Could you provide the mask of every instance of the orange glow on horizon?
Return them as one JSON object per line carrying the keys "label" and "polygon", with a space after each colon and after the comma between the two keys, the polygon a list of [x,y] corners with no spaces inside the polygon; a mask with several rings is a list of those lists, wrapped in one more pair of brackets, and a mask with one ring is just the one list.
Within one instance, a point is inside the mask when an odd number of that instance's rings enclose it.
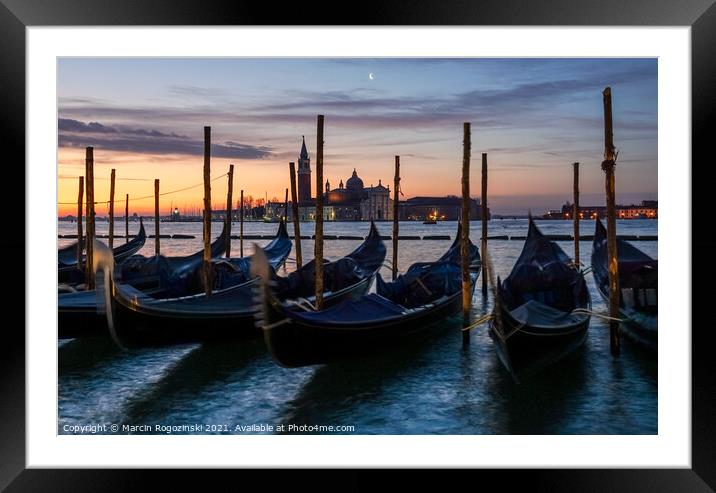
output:
{"label": "orange glow on horizon", "polygon": [[[130,195],[129,214],[154,215],[153,182],[155,178],[160,178],[160,193],[196,186],[190,189],[160,197],[160,214],[169,214],[171,207],[202,209],[203,205],[203,187],[202,183],[203,157],[179,155],[151,155],[122,152],[109,152],[94,148],[95,195],[97,202],[107,201],[109,197],[109,179],[112,167],[116,169],[115,215],[124,215],[125,193]],[[235,204],[242,188],[246,197],[251,196],[255,199],[276,198],[283,200],[285,189],[289,186],[288,159],[272,159],[240,161],[223,158],[212,158],[212,180],[228,172],[229,164],[235,164],[234,191]],[[402,187],[406,198],[423,195],[438,195],[459,194],[459,166],[450,169],[430,162],[428,167],[421,164],[403,168]],[[62,147],[59,151],[58,184],[58,216],[77,215],[78,177],[85,174],[85,149]],[[360,161],[343,158],[334,158],[326,151],[324,177],[337,187],[339,180],[345,182],[355,167],[365,186],[378,185],[379,181],[388,186],[392,183],[393,155],[386,157],[384,166],[377,165],[375,160]],[[213,208],[226,208],[227,179],[218,178],[211,185]],[[98,203],[96,209],[98,216],[107,214],[108,204]],[[315,163],[312,162],[312,195],[315,196]],[[473,178],[476,191],[480,180],[478,175]],[[136,197],[146,197],[140,201]]]}
{"label": "orange glow on horizon", "polygon": [[[172,207],[178,207],[182,214],[191,209],[199,211],[203,208],[203,156],[157,155],[103,150],[95,147],[95,195],[97,202],[96,213],[101,216],[108,214],[108,204],[100,203],[109,199],[109,181],[111,169],[116,168],[115,215],[124,216],[125,194],[130,196],[129,213],[147,216],[154,214],[153,183],[155,178],[160,179],[160,193],[190,188],[176,193],[160,196],[160,215],[169,215]],[[234,208],[242,188],[246,198],[283,200],[285,189],[289,186],[288,161],[297,161],[298,147],[294,157],[285,152],[263,160],[232,160],[225,158],[212,158],[212,208],[224,209],[226,205],[227,179],[218,178],[228,172],[229,164],[235,164],[234,191]],[[544,172],[525,179],[524,173],[511,167],[510,155],[494,154],[491,158],[489,172],[490,185],[488,203],[491,207],[499,201],[513,203],[516,197],[561,194],[572,188],[572,176],[567,167],[562,173],[559,168],[551,167]],[[439,160],[419,155],[406,155],[402,158],[401,177],[402,200],[418,196],[433,196],[460,195],[461,149],[457,144],[448,158]],[[355,167],[365,186],[377,185],[380,179],[385,186],[392,185],[394,168],[394,152],[388,152],[377,157],[370,155],[358,158],[327,148],[325,156],[324,180],[329,180],[334,189],[341,180],[345,182]],[[58,154],[58,216],[77,215],[78,177],[85,174],[85,148],[60,148]],[[602,173],[597,165],[582,173],[582,193],[593,191],[602,193]],[[481,175],[474,160],[471,175],[471,197],[479,197]],[[314,152],[309,149],[312,172],[312,196],[316,195]]]}

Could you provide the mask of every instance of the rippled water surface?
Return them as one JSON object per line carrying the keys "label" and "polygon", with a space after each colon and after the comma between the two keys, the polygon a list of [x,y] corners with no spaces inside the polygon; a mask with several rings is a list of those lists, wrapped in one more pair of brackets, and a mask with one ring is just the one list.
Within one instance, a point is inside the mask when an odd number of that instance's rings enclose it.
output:
{"label": "rippled water surface", "polygon": [[[100,424],[139,425],[161,426],[203,424],[202,433],[238,433],[236,425],[283,426],[286,433],[291,425],[352,426],[355,434],[657,434],[657,358],[624,340],[620,358],[610,356],[607,324],[593,316],[586,343],[578,351],[539,374],[517,385],[501,365],[485,326],[472,331],[470,347],[463,349],[459,321],[449,319],[430,338],[405,343],[359,359],[335,364],[294,369],[281,368],[269,357],[261,339],[225,344],[202,344],[120,351],[108,339],[62,340],[58,345],[59,434],[72,432],[72,425]],[[195,234],[196,240],[160,240],[163,254],[184,255],[201,249],[201,223],[161,223],[162,234]],[[399,267],[402,271],[413,262],[435,260],[452,242],[445,240],[400,241]],[[523,240],[496,240],[489,243],[496,273],[505,278],[521,250]],[[456,222],[434,224],[400,223],[400,235],[455,235]],[[514,236],[527,234],[527,220],[490,220],[488,234]],[[657,220],[619,221],[618,232],[625,235],[657,235]],[[325,223],[325,235],[367,235],[369,223]],[[360,240],[326,240],[324,256],[338,258],[360,245]],[[539,221],[538,225],[545,234],[572,234],[571,221]],[[478,286],[473,299],[473,314],[475,318],[490,310],[491,296],[485,301]],[[245,223],[245,234],[274,234],[277,224]],[[607,312],[590,273],[587,277],[595,312]],[[634,245],[657,258],[657,241],[638,241]],[[581,261],[589,266],[591,241],[581,243]],[[312,257],[313,241],[302,240],[304,261]],[[471,223],[471,240],[479,245],[480,221]],[[59,222],[59,234],[75,233],[76,224]],[[140,254],[153,255],[154,243],[149,238]],[[245,254],[252,252],[251,243],[266,244],[268,240],[245,240]],[[582,234],[593,234],[593,222],[582,221]],[[382,234],[391,235],[392,223],[377,223]],[[313,223],[301,223],[302,235],[312,235]],[[294,270],[293,251],[283,272]],[[558,242],[572,256],[572,242]],[[106,234],[107,223],[98,223],[98,234]],[[238,240],[232,240],[232,252],[238,255]],[[214,235],[219,234],[221,224],[213,223]],[[153,233],[153,223],[146,223],[147,234]],[[124,223],[116,225],[118,234],[124,233]],[[75,241],[59,239],[59,247]],[[138,223],[130,223],[130,232],[136,232]],[[206,425],[219,426],[208,431]]]}

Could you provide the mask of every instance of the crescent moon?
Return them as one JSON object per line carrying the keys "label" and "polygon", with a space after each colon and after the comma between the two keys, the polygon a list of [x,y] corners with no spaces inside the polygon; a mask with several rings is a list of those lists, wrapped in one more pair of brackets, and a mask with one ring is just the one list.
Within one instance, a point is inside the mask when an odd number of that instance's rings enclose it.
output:
{"label": "crescent moon", "polygon": [[374,80],[374,75],[373,73],[369,73],[369,78],[370,80]]}

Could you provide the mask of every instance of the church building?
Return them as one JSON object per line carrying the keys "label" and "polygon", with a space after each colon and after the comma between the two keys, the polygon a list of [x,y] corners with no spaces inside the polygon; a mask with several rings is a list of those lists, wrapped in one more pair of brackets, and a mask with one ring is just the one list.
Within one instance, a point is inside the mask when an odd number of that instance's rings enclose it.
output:
{"label": "church building", "polygon": [[[382,185],[382,180],[379,180],[378,185],[366,187],[354,168],[351,178],[346,179],[345,186],[341,179],[338,187],[331,189],[330,182],[326,181],[323,193],[323,213],[325,221],[346,221],[393,220],[393,201],[390,197],[390,188]],[[297,174],[297,190],[299,205],[299,220],[304,221],[315,220],[315,199],[311,197],[311,173],[310,160],[304,138],[299,156]]]}

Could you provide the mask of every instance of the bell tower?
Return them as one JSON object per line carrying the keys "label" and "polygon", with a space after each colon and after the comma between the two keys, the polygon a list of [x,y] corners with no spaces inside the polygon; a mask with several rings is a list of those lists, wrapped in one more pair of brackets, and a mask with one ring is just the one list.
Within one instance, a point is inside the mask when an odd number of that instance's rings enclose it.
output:
{"label": "bell tower", "polygon": [[302,145],[298,161],[297,180],[298,202],[306,202],[311,200],[311,176],[310,159],[306,148],[305,139],[305,135],[303,138]]}

